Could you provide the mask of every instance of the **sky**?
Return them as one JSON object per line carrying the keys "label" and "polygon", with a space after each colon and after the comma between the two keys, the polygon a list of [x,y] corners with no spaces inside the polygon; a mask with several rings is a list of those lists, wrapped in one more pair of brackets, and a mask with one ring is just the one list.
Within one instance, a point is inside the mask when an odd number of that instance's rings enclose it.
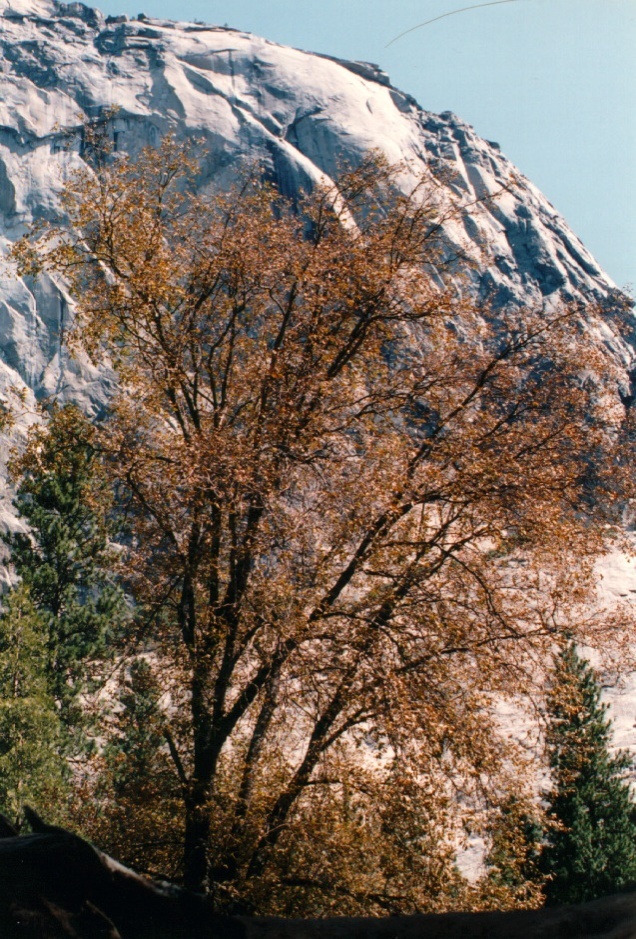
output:
{"label": "sky", "polygon": [[[452,12],[480,0],[100,0],[94,4],[107,14],[129,13],[180,20],[195,20],[243,29],[287,45],[349,59],[375,62],[388,73],[394,85],[414,96],[422,107],[433,112],[452,111],[474,126],[479,136],[498,142],[506,155],[541,189],[619,286],[636,289],[636,0],[507,0],[456,13]],[[443,18],[416,29],[417,25],[437,17]]]}

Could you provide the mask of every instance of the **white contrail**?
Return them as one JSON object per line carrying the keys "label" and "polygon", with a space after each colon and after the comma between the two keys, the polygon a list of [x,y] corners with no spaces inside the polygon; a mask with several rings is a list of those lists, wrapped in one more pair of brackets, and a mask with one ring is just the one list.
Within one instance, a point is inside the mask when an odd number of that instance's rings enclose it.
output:
{"label": "white contrail", "polygon": [[399,39],[412,32],[425,26],[447,17],[470,10],[507,3],[523,2],[521,0],[489,0],[489,2],[480,3],[451,11],[423,22],[406,30],[395,37],[384,47],[387,48]]}

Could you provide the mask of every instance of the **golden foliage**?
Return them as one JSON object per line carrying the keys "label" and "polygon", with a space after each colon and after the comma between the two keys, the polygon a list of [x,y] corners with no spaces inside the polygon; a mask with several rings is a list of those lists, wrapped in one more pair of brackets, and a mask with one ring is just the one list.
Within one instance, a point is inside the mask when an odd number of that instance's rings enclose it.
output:
{"label": "golden foliage", "polygon": [[392,168],[373,160],[291,206],[253,172],[227,193],[196,193],[196,164],[169,140],[135,162],[124,157],[72,179],[64,197],[71,228],[52,228],[22,242],[16,253],[24,274],[45,268],[69,279],[78,307],[73,343],[116,368],[121,384],[94,436],[127,522],[125,579],[145,617],[136,634],[150,648],[167,697],[168,737],[185,811],[184,877],[188,885],[205,886],[211,869],[220,894],[273,910],[423,907],[432,892],[452,893],[452,806],[482,801],[510,749],[498,735],[492,715],[493,696],[535,690],[545,658],[564,626],[594,629],[586,610],[595,559],[614,523],[613,502],[627,492],[616,453],[620,416],[607,407],[599,375],[609,370],[579,310],[492,312],[464,296],[445,274],[437,189],[426,179],[409,195],[397,191]]}

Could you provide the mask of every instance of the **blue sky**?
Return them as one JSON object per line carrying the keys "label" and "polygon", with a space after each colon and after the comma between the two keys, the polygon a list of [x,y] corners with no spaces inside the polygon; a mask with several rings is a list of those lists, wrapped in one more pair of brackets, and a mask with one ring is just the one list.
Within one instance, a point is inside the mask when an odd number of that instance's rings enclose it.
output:
{"label": "blue sky", "polygon": [[138,13],[174,19],[197,20],[244,29],[285,44],[347,58],[376,62],[388,72],[394,84],[413,95],[423,107],[433,111],[451,110],[471,123],[482,137],[499,142],[503,150],[547,196],[619,285],[636,287],[636,0],[513,0],[452,15],[415,31],[388,45],[400,32],[478,0],[211,0],[95,0],[104,13]]}

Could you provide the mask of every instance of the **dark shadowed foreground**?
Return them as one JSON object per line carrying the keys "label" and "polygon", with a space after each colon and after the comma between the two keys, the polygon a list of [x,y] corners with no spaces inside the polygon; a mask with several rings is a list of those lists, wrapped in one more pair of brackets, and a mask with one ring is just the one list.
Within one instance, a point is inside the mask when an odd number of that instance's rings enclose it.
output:
{"label": "dark shadowed foreground", "polygon": [[128,870],[86,842],[64,830],[46,825],[33,813],[27,813],[34,833],[19,836],[7,825],[0,823],[0,936],[4,939],[35,937],[42,939],[211,939],[379,939],[525,939],[587,937],[601,939],[629,939],[636,936],[636,893],[614,896],[580,906],[508,913],[475,913],[413,916],[381,919],[282,920],[271,918],[234,917],[227,919],[213,914],[204,898],[172,886],[153,883]]}

